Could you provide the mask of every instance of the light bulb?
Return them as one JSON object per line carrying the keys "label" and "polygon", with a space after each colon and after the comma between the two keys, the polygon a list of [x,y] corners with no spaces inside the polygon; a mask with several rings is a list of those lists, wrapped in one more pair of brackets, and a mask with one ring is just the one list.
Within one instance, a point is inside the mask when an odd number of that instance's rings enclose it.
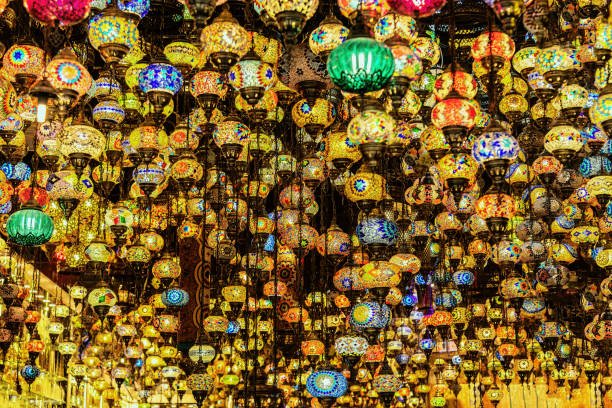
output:
{"label": "light bulb", "polygon": [[43,97],[39,97],[38,99],[37,112],[37,123],[41,123],[45,122],[47,114],[47,98]]}

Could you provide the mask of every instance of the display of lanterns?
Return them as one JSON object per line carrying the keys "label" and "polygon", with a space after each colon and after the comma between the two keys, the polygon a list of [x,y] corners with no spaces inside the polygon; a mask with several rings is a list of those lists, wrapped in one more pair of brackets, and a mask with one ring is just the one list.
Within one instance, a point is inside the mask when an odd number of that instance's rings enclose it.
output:
{"label": "display of lanterns", "polygon": [[0,213],[5,221],[0,233],[0,363],[4,391],[0,406],[84,405],[88,406],[181,405],[244,407],[384,407],[533,405],[535,394],[542,405],[606,405],[611,352],[612,185],[611,32],[607,1],[487,1],[344,0],[334,3],[257,0],[244,9],[234,2],[151,2],[147,0],[75,2],[28,0],[0,4],[3,32],[0,89]]}

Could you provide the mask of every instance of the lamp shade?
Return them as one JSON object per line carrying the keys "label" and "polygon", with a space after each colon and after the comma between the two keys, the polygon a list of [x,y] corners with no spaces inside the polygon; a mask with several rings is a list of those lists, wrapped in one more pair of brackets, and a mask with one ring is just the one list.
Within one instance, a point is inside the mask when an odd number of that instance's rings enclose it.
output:
{"label": "lamp shade", "polygon": [[417,18],[422,18],[430,16],[440,9],[446,4],[446,0],[388,0],[389,6],[399,13],[411,16]]}
{"label": "lamp shade", "polygon": [[308,376],[306,383],[306,388],[311,395],[316,398],[337,398],[343,396],[348,389],[348,382],[344,376],[339,372],[331,370],[317,370]]}
{"label": "lamp shade", "polygon": [[54,230],[54,224],[52,218],[46,214],[33,202],[30,202],[21,209],[10,215],[7,221],[6,226],[7,233],[10,241],[19,245],[26,246],[39,246],[44,244],[50,240]]}
{"label": "lamp shade", "polygon": [[117,62],[135,46],[139,39],[139,33],[136,22],[118,9],[110,6],[101,13],[92,17],[89,23],[88,35],[91,46],[100,51],[106,62]]}
{"label": "lamp shade", "polygon": [[393,74],[395,66],[393,54],[387,46],[367,36],[350,38],[331,52],[328,58],[327,67],[332,82],[342,90],[348,92],[361,94],[378,90],[384,87]]}
{"label": "lamp shade", "polygon": [[172,94],[176,94],[182,86],[183,82],[182,76],[179,70],[171,64],[163,63],[154,63],[149,65],[141,71],[140,71],[138,80],[140,89],[145,93],[157,91]]}

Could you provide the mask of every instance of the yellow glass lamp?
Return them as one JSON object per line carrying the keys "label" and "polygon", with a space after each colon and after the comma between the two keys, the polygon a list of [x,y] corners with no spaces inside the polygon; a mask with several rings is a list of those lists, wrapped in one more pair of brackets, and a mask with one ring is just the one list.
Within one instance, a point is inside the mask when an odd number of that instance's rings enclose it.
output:
{"label": "yellow glass lamp", "polygon": [[199,55],[200,51],[198,47],[186,41],[174,41],[165,46],[163,52],[169,62],[180,70],[183,75],[188,74],[197,64],[199,60]]}
{"label": "yellow glass lamp", "polygon": [[563,163],[572,158],[577,152],[581,150],[584,144],[580,132],[572,126],[568,124],[559,123],[559,124],[553,126],[546,135],[544,141],[544,148],[556,157]]}
{"label": "yellow glass lamp", "polygon": [[211,62],[220,69],[222,73],[227,72],[231,66],[235,64],[249,49],[249,35],[246,29],[243,28],[228,10],[223,10],[221,14],[208,25],[203,28],[201,35],[201,40],[203,47],[203,51],[208,55]]}
{"label": "yellow glass lamp", "polygon": [[347,179],[344,191],[347,199],[358,204],[361,209],[367,212],[371,211],[377,202],[381,201],[386,195],[386,181],[384,177],[371,171],[368,166],[363,164],[355,174]]}

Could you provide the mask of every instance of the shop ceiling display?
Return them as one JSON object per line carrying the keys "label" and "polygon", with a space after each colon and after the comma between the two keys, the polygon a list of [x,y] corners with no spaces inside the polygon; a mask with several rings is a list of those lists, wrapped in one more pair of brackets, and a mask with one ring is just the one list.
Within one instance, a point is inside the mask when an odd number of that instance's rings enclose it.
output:
{"label": "shop ceiling display", "polygon": [[[0,334],[2,406],[44,406],[155,407],[447,407],[580,406],[609,406],[612,377],[612,143],[612,13],[607,0],[217,0],[0,0],[0,209],[3,235],[13,254],[33,262],[70,293],[70,305],[36,295],[40,279],[24,281],[21,262],[0,262]],[[210,298],[187,283],[195,258],[210,268]],[[198,323],[192,339],[180,328],[192,319]]]}

